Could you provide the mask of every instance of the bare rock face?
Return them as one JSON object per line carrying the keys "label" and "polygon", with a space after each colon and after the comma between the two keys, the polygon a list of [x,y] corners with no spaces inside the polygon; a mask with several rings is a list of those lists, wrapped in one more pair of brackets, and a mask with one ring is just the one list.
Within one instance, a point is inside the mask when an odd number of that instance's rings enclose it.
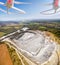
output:
{"label": "bare rock face", "polygon": [[41,65],[60,65],[60,48],[59,50],[60,46],[60,45],[57,44],[56,47],[55,51],[53,53],[49,59],[44,63]]}
{"label": "bare rock face", "polygon": [[60,65],[60,45],[58,44],[57,43],[57,47],[58,59],[58,65]]}
{"label": "bare rock face", "polygon": [[58,63],[59,61],[60,63],[60,56],[59,58],[60,52],[60,50],[58,46],[59,46],[57,43],[52,40],[50,36],[45,35],[45,33],[44,32],[36,31],[28,31],[30,32],[25,32],[22,36],[17,39],[15,38],[13,39],[18,48],[20,48],[23,54],[28,58],[37,64],[42,65],[57,65]]}

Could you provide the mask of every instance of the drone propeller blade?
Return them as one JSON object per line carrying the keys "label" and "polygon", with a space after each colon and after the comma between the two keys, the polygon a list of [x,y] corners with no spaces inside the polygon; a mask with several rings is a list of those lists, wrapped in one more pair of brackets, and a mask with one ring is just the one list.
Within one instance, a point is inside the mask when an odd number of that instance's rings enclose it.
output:
{"label": "drone propeller blade", "polygon": [[7,13],[6,11],[0,8],[0,9],[2,12]]}
{"label": "drone propeller blade", "polygon": [[1,2],[0,3],[1,5],[5,6],[5,3]]}
{"label": "drone propeller blade", "polygon": [[[8,12],[0,8],[1,11],[5,13],[6,13]],[[11,12],[9,12],[7,13],[11,14]]]}
{"label": "drone propeller blade", "polygon": [[60,6],[57,10],[57,12],[60,12]]}
{"label": "drone propeller blade", "polygon": [[22,2],[14,1],[15,4],[31,4],[33,3],[28,3]]}
{"label": "drone propeller blade", "polygon": [[50,10],[46,10],[39,13],[47,15],[54,14],[56,13],[56,10],[52,9],[48,9]]}
{"label": "drone propeller blade", "polygon": [[25,14],[26,12],[22,10],[15,7],[11,7],[14,9],[20,12],[20,14]]}
{"label": "drone propeller blade", "polygon": [[49,4],[45,4],[43,5],[49,6],[53,4],[51,3],[47,3]]}
{"label": "drone propeller blade", "polygon": [[45,4],[42,3],[41,5],[45,6],[49,6],[53,5],[53,3],[49,3]]}

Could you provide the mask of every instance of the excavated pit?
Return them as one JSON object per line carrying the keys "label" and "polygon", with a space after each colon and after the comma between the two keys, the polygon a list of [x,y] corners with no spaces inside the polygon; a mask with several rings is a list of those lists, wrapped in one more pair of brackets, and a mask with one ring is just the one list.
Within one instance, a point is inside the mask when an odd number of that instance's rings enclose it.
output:
{"label": "excavated pit", "polygon": [[[17,36],[13,39],[16,45],[17,45],[17,47],[23,50],[23,54],[25,52],[26,53],[25,56],[28,56],[33,61],[37,62],[36,62],[41,64],[47,61],[47,60],[49,60],[49,59],[52,55],[55,49],[55,42],[51,40],[51,38],[45,35],[45,33],[40,31],[25,32],[25,33],[23,33],[22,35],[21,34]],[[21,36],[20,36],[21,35]]]}

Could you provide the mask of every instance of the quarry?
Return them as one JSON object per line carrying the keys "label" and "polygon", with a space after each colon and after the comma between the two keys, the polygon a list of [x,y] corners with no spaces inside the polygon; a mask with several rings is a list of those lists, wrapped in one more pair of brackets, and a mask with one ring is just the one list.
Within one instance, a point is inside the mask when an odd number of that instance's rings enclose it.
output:
{"label": "quarry", "polygon": [[53,41],[50,36],[49,36],[45,34],[47,32],[43,31],[43,32],[38,30],[34,31],[35,30],[26,30],[28,31],[23,30],[25,31],[20,32],[22,31],[16,33],[18,34],[14,35],[13,35],[9,37],[4,39],[3,41],[6,41],[10,43],[10,44],[7,45],[9,45],[12,44],[10,45],[14,47],[13,48],[17,51],[18,55],[20,53],[24,56],[22,57],[26,57],[29,61],[28,64],[31,65],[58,65],[60,61],[60,45],[57,44],[57,42]]}

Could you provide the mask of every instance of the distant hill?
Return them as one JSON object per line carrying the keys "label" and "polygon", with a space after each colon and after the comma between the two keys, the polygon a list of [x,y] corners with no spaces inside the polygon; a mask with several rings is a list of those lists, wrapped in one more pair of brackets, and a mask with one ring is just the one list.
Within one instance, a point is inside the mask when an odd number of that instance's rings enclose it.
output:
{"label": "distant hill", "polygon": [[0,21],[0,25],[4,25],[11,24],[17,24],[22,23],[26,24],[31,23],[43,23],[41,22],[46,23],[60,23],[60,20],[53,20],[47,19],[49,20],[43,20],[38,19],[34,20],[26,20],[22,21],[24,20],[18,21]]}
{"label": "distant hill", "polygon": [[38,22],[36,23],[45,22],[50,23],[51,21],[51,23],[55,22],[59,22],[60,24],[60,20],[53,20],[47,19],[49,20],[32,20],[28,22],[27,20],[27,23],[32,22],[30,23],[35,23]]}
{"label": "distant hill", "polygon": [[11,21],[0,21],[0,25],[3,26],[4,25],[15,24],[19,24],[19,22]]}

